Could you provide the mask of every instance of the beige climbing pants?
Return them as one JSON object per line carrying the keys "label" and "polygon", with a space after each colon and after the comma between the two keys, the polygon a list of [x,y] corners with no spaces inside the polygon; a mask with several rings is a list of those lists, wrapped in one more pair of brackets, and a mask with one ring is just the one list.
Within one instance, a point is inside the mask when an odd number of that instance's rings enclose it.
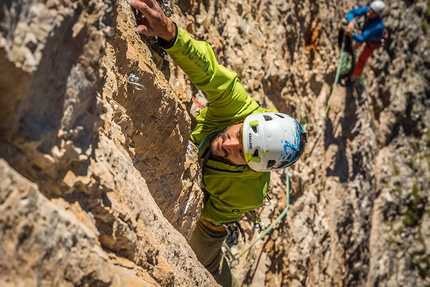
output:
{"label": "beige climbing pants", "polygon": [[230,269],[221,249],[223,243],[227,235],[226,229],[222,226],[216,226],[204,219],[200,219],[195,229],[189,242],[190,246],[194,251],[198,259],[202,264],[213,276],[220,285],[224,287],[234,287],[239,286],[235,278],[231,273]]}

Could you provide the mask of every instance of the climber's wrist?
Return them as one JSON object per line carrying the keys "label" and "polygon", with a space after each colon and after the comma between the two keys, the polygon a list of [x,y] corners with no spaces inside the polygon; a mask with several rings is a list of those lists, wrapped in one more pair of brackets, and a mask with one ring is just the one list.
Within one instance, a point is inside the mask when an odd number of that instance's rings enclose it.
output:
{"label": "climber's wrist", "polygon": [[176,23],[169,19],[166,26],[167,26],[166,33],[163,33],[163,35],[159,35],[158,37],[158,41],[161,47],[165,49],[169,48],[173,46],[176,40],[177,36],[177,28]]}

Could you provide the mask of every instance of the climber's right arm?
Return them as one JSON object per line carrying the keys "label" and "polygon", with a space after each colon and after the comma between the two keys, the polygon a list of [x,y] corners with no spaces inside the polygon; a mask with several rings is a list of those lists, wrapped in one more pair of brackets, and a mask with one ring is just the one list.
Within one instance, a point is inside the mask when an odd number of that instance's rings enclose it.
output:
{"label": "climber's right arm", "polygon": [[[148,36],[158,36],[160,45],[165,49],[180,68],[184,71],[195,86],[206,93],[208,97],[209,107],[205,117],[206,123],[210,125],[210,129],[217,129],[217,125],[223,126],[243,120],[252,111],[259,107],[257,103],[249,96],[240,82],[236,74],[230,71],[218,63],[211,47],[207,42],[195,40],[187,33],[167,17],[165,15],[155,0],[129,0],[130,5],[134,7],[144,14],[145,18],[143,25],[138,26],[138,32]],[[174,29],[172,29],[170,23],[174,24]],[[175,31],[174,35],[171,31]]]}
{"label": "climber's right arm", "polygon": [[370,6],[363,6],[365,7],[360,7],[352,10],[348,12],[347,17],[346,15],[346,20],[348,24],[346,29],[345,30],[346,34],[353,36],[354,25],[354,21],[353,21],[355,17],[365,15],[370,8]]}

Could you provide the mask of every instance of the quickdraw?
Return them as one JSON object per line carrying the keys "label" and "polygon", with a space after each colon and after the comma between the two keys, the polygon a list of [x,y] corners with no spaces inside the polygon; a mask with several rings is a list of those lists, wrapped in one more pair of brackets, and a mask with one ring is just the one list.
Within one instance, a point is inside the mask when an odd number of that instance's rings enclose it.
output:
{"label": "quickdraw", "polygon": [[248,220],[253,223],[255,228],[257,229],[259,233],[263,232],[265,230],[264,223],[258,215],[256,210],[252,210],[245,213],[245,214]]}
{"label": "quickdraw", "polygon": [[240,224],[236,221],[237,222],[227,223],[223,224],[223,225],[226,229],[228,234],[225,242],[230,246],[236,245],[238,243],[239,235],[240,233],[245,243],[246,241],[245,233],[244,231]]}

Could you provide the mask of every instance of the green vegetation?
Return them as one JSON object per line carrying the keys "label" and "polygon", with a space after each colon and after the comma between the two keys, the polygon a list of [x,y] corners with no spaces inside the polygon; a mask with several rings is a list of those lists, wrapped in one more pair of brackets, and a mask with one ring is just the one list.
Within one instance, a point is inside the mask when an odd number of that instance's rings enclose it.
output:
{"label": "green vegetation", "polygon": [[420,273],[421,278],[425,279],[428,275],[429,277],[430,272],[429,268],[420,268],[421,263],[422,264],[427,267],[429,267],[430,265],[430,260],[429,256],[420,256],[417,254],[412,254],[411,259],[411,265],[415,268],[419,270],[419,275]]}
{"label": "green vegetation", "polygon": [[393,229],[393,222],[388,222],[387,225],[389,227],[388,231],[392,231]]}
{"label": "green vegetation", "polygon": [[414,164],[414,159],[412,156],[408,158],[408,164],[412,169]]}
{"label": "green vegetation", "polygon": [[394,230],[393,233],[394,235],[398,235],[404,232],[404,228],[405,227],[401,226],[400,227]]}
{"label": "green vegetation", "polygon": [[[391,211],[387,218],[393,218],[388,223],[386,220],[387,227],[389,227],[387,240],[387,244],[391,249],[404,248],[415,246],[415,248],[411,249],[412,253],[407,257],[411,268],[423,279],[429,278],[430,274],[430,247],[426,243],[420,229],[420,226],[425,217],[430,216],[430,205],[426,200],[427,189],[430,184],[430,179],[422,181],[426,176],[430,167],[430,153],[420,152],[421,148],[418,140],[409,141],[411,153],[405,160],[411,168],[415,170],[410,189],[406,190],[407,183],[403,183],[400,178],[392,178],[391,185],[396,193],[400,195],[400,202],[394,206],[388,207]],[[400,176],[403,167],[398,160],[392,160],[392,171],[394,176]],[[430,127],[423,130],[427,137],[426,141],[427,147],[430,147]],[[428,167],[420,168],[423,161],[427,162]],[[395,208],[397,215],[392,216],[392,209]],[[386,184],[390,187],[390,181]],[[410,238],[413,234],[413,239]]]}
{"label": "green vegetation", "polygon": [[418,196],[419,190],[418,183],[415,181],[412,187],[412,195],[415,197],[420,197]]}
{"label": "green vegetation", "polygon": [[411,264],[414,268],[419,270],[419,274],[423,279],[427,278],[430,274],[430,256],[426,254],[427,252],[427,247],[426,247],[424,239],[421,233],[421,231],[418,231],[418,241],[422,244],[423,248],[422,249],[415,252],[411,255]]}
{"label": "green vegetation", "polygon": [[409,226],[411,227],[417,225],[419,222],[419,213],[418,215],[419,208],[418,206],[421,202],[421,198],[419,195],[419,188],[416,179],[412,187],[412,193],[411,191],[412,200],[410,204],[408,205],[408,209],[405,214],[402,220],[405,226]]}
{"label": "green vegetation", "polygon": [[395,190],[400,196],[402,192],[402,188],[400,183],[396,183],[395,186]]}
{"label": "green vegetation", "polygon": [[408,88],[412,83],[409,79],[409,77],[405,84],[405,87]]}
{"label": "green vegetation", "polygon": [[412,140],[411,142],[410,140],[410,146],[413,151],[418,151],[419,149],[419,145],[416,141]]}
{"label": "green vegetation", "polygon": [[423,20],[421,24],[421,27],[425,35],[426,33],[427,35],[428,25],[427,21]]}
{"label": "green vegetation", "polygon": [[[420,276],[424,279],[428,277],[430,273],[429,269],[427,268],[423,268],[425,269],[420,270],[419,275],[420,273]],[[429,256],[427,256],[423,258],[422,257],[421,262],[427,263],[426,264],[429,268],[430,264],[430,260]]]}
{"label": "green vegetation", "polygon": [[418,233],[418,239],[423,246],[423,248],[421,250],[417,251],[417,254],[423,255],[426,254],[427,250],[427,247],[426,247],[424,239],[422,235],[421,230],[419,230]]}
{"label": "green vegetation", "polygon": [[[420,275],[423,279],[427,278],[430,274],[430,257],[427,253],[427,247],[424,239],[420,229],[418,229],[418,231],[415,235],[417,240],[421,243],[423,249],[419,250],[418,250],[411,254],[411,258],[410,260],[412,267],[418,271]],[[414,192],[414,187],[412,192],[413,194]]]}
{"label": "green vegetation", "polygon": [[424,14],[425,19],[428,21],[430,20],[430,0],[427,0],[426,10]]}
{"label": "green vegetation", "polygon": [[430,147],[430,128],[427,128],[425,134],[426,132],[427,138],[427,147]]}
{"label": "green vegetation", "polygon": [[393,164],[393,169],[394,173],[396,176],[400,175],[400,170],[398,166],[394,163]]}
{"label": "green vegetation", "polygon": [[398,205],[397,208],[397,214],[403,214],[403,206],[402,205]]}
{"label": "green vegetation", "polygon": [[418,222],[418,218],[415,212],[411,209],[410,209],[408,210],[407,210],[404,217],[402,221],[404,225],[411,227],[415,226]]}
{"label": "green vegetation", "polygon": [[394,244],[395,242],[394,238],[390,235],[387,240],[388,245],[390,246]]}

